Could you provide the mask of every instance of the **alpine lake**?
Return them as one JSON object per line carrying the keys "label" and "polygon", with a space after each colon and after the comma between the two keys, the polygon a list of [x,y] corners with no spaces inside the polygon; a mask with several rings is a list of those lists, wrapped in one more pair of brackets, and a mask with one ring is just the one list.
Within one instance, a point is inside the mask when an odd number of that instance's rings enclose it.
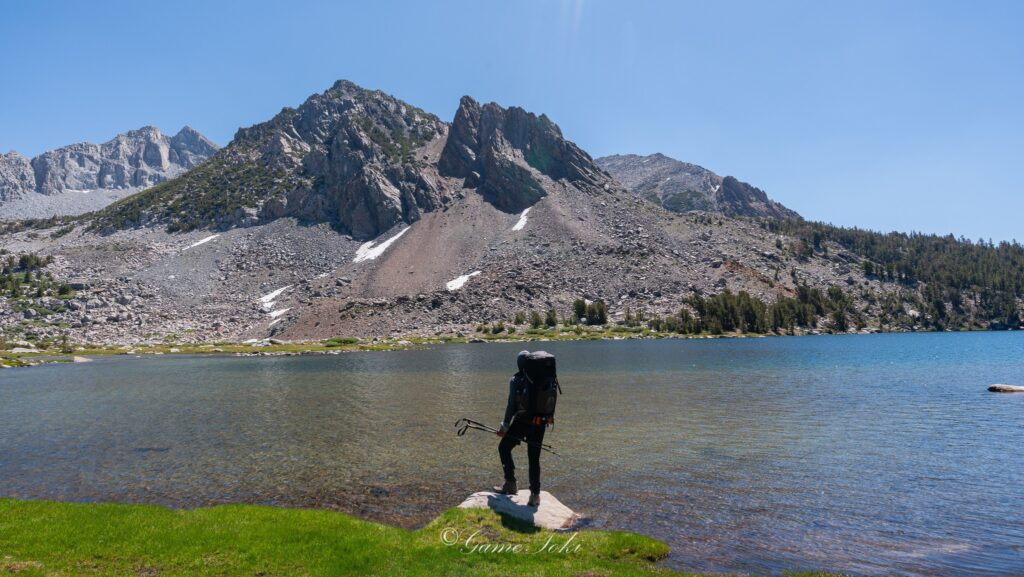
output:
{"label": "alpine lake", "polygon": [[[495,436],[474,430],[456,437],[455,420],[466,416],[495,426],[500,422],[517,351],[543,349],[557,355],[562,390],[555,426],[545,438],[560,455],[543,454],[543,488],[586,516],[587,527],[621,529],[649,535],[670,544],[669,568],[700,572],[779,574],[784,570],[822,569],[857,574],[942,575],[1024,575],[1024,394],[987,393],[991,383],[1024,384],[1024,333],[1006,332],[471,344],[443,344],[414,350],[283,357],[184,356],[102,357],[86,364],[54,364],[0,372],[0,496],[25,499],[149,503],[184,508],[236,502],[334,509],[407,527],[421,526],[471,493],[501,482]],[[526,477],[525,450],[515,452],[523,481]]]}

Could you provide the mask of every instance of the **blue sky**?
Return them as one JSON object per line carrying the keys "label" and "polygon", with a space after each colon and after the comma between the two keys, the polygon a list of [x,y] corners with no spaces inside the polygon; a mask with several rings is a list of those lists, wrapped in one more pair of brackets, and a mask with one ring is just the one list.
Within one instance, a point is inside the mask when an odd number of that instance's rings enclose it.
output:
{"label": "blue sky", "polygon": [[462,94],[549,114],[570,138],[594,155],[659,152],[749,181],[808,218],[867,228],[961,234],[971,238],[1020,239],[1024,197],[1019,171],[1024,163],[1024,2],[868,1],[734,1],[682,2],[571,0],[392,2],[148,2],[55,2],[5,1],[0,29],[4,84],[0,89],[0,153],[12,149],[28,155],[77,141],[103,141],[122,131],[152,123],[171,133],[187,123],[224,145],[239,127],[259,122],[344,78],[385,91],[450,120]]}

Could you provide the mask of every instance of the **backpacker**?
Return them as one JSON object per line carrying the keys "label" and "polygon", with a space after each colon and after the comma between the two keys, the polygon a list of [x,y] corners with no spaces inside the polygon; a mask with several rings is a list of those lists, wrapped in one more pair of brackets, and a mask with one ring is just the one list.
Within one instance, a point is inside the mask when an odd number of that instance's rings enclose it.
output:
{"label": "backpacker", "polygon": [[520,410],[523,416],[536,424],[547,424],[552,423],[558,396],[561,392],[556,373],[556,361],[554,355],[543,351],[535,351],[526,355],[523,369],[526,385],[519,397]]}

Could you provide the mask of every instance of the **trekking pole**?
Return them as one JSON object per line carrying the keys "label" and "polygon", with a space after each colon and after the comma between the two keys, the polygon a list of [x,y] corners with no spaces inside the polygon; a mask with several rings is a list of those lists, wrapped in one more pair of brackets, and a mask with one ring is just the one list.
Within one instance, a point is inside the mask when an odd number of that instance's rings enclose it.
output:
{"label": "trekking pole", "polygon": [[[457,436],[463,436],[469,428],[495,434],[499,433],[499,430],[479,422],[466,418],[460,418],[455,424]],[[539,446],[541,450],[546,451],[554,455],[559,456],[550,445],[533,441],[528,441],[519,437],[505,433],[506,436],[516,441],[529,445]]]}

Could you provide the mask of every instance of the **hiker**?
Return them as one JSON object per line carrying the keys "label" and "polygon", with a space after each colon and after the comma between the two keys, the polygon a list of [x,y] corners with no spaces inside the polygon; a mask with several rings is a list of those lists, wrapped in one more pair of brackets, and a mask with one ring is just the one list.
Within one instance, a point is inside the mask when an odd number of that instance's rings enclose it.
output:
{"label": "hiker", "polygon": [[518,491],[512,451],[521,441],[526,443],[529,463],[529,484],[530,494],[528,506],[537,507],[540,502],[540,453],[546,427],[553,424],[555,401],[560,390],[555,371],[555,357],[543,351],[531,352],[523,350],[517,356],[517,371],[510,380],[508,400],[503,420],[497,434],[501,439],[498,450],[504,473],[504,485],[494,488],[498,493],[514,496]]}

